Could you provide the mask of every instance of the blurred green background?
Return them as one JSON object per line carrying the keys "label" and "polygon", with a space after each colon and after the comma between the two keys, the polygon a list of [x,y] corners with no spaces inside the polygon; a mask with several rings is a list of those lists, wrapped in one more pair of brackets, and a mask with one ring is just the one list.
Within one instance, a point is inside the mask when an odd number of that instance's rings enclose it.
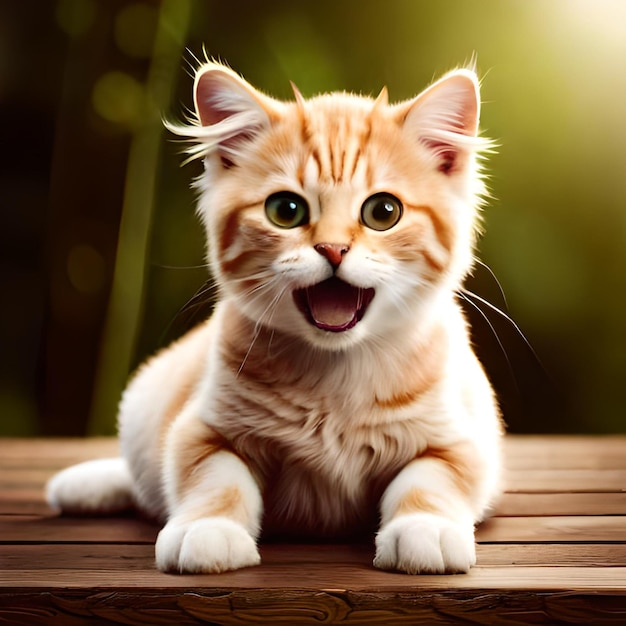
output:
{"label": "blurred green background", "polygon": [[[419,93],[433,78],[476,55],[483,82],[483,130],[502,146],[489,162],[491,201],[485,212],[486,231],[478,252],[500,280],[508,301],[508,310],[541,358],[546,377],[509,326],[496,320],[509,363],[480,314],[472,314],[478,348],[502,394],[510,430],[518,432],[624,432],[626,359],[626,1],[617,0],[318,0],[314,2],[233,0],[173,0],[157,2],[122,0],[6,0],[0,3],[0,233],[1,321],[0,435],[69,435],[114,433],[116,404],[129,372],[147,355],[183,331],[191,316],[206,314],[206,308],[191,306],[184,317],[176,314],[206,280],[202,234],[194,214],[194,196],[188,184],[201,171],[198,163],[181,168],[180,147],[162,130],[161,116],[180,120],[191,103],[191,68],[205,53],[223,59],[255,85],[277,97],[290,98],[289,79],[306,95],[338,89],[375,94],[386,84],[394,101]],[[486,272],[480,271],[470,287],[500,306],[500,295]]]}

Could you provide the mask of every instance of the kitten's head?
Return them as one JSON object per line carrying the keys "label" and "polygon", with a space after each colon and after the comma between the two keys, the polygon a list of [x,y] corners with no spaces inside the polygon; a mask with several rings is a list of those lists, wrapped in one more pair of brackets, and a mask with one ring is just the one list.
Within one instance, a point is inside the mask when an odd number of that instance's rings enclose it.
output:
{"label": "kitten's head", "polygon": [[223,298],[234,299],[245,316],[273,330],[297,336],[320,348],[342,349],[361,341],[382,339],[423,315],[440,295],[448,296],[456,289],[471,266],[478,201],[482,187],[476,164],[477,151],[486,144],[477,135],[480,102],[476,75],[468,69],[451,72],[412,100],[389,106],[385,89],[376,100],[337,92],[305,100],[294,87],[295,101],[281,102],[263,95],[226,67],[209,62],[198,69],[195,81],[196,124],[171,129],[192,139],[191,156],[204,158],[205,171],[199,181],[200,195],[199,212],[207,230],[211,266]]}

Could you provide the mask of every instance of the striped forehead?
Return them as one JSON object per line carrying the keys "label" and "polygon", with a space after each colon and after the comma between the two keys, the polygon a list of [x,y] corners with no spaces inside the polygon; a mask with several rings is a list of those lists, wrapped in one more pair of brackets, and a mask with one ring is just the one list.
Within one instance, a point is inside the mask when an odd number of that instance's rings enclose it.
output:
{"label": "striped forehead", "polygon": [[314,116],[303,115],[301,119],[304,148],[304,162],[301,166],[301,181],[305,187],[320,184],[356,183],[364,178],[367,168],[365,155],[371,132],[371,117],[362,111],[334,110],[330,109]]}

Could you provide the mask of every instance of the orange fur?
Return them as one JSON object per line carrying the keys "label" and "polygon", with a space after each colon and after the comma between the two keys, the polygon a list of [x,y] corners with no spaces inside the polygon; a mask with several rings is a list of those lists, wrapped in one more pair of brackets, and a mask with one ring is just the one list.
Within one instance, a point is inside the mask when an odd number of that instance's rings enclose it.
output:
{"label": "orange fur", "polygon": [[169,444],[175,452],[174,464],[178,472],[176,478],[180,486],[181,496],[194,490],[197,486],[197,471],[204,461],[219,451],[232,449],[226,440],[218,433],[199,420],[191,420],[185,423],[184,428],[177,428],[169,434],[170,440]]}
{"label": "orange fur", "polygon": [[207,343],[205,338],[208,333],[208,326],[200,325],[188,333],[179,343],[181,353],[179,359],[179,366],[173,371],[167,371],[167,378],[163,380],[162,384],[168,387],[172,392],[163,408],[163,416],[160,423],[161,429],[164,434],[188,401],[203,373],[206,356],[206,349]]}
{"label": "orange fur", "polygon": [[394,516],[401,516],[418,512],[435,513],[441,513],[440,509],[432,503],[433,496],[425,490],[415,488],[406,492],[398,504]]}
{"label": "orange fur", "polygon": [[483,478],[481,474],[482,470],[479,463],[476,462],[477,456],[477,452],[475,448],[467,442],[463,442],[447,448],[441,449],[430,447],[419,457],[423,459],[427,458],[440,460],[449,472],[453,483],[460,494],[465,497],[470,497],[475,490],[477,485]]}
{"label": "orange fur", "polygon": [[442,375],[447,353],[446,332],[440,327],[436,327],[419,351],[413,354],[411,362],[406,364],[405,370],[410,373],[411,379],[410,384],[403,383],[394,394],[383,398],[376,396],[374,400],[378,407],[390,409],[398,409],[415,402],[430,388],[437,383]]}

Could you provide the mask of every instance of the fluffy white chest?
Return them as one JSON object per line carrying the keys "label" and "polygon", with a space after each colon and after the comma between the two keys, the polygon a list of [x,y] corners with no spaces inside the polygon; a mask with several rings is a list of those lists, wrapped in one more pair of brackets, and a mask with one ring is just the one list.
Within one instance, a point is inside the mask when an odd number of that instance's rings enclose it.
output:
{"label": "fluffy white chest", "polygon": [[[297,384],[242,377],[235,385],[223,368],[203,417],[207,423],[223,435],[246,461],[262,484],[265,496],[267,519],[263,527],[293,530],[321,529],[334,533],[376,517],[378,501],[386,486],[403,466],[422,452],[428,446],[428,438],[418,419],[400,419],[400,412],[374,406],[372,388],[360,387],[355,381],[338,384],[337,376],[323,376],[314,381],[301,378]],[[224,378],[222,387],[219,378]]]}

